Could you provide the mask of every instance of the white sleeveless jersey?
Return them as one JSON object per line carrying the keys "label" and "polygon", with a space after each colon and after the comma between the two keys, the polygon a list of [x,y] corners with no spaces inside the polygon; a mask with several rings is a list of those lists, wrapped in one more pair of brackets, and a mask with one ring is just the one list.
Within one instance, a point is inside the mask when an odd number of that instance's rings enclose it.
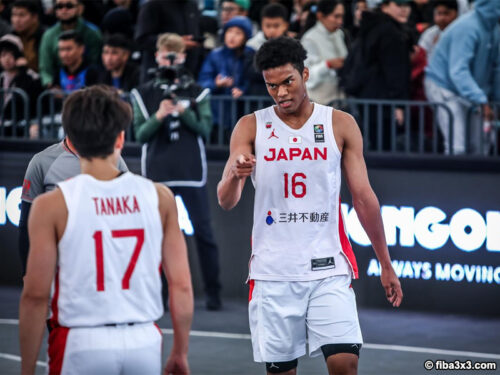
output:
{"label": "white sleeveless jersey", "polygon": [[159,198],[153,183],[145,178],[127,172],[110,181],[100,181],[87,174],[82,174],[58,184],[65,198],[68,211],[68,217],[65,231],[58,245],[58,266],[53,288],[51,321],[64,327],[85,327],[112,324],[149,322],[160,318],[163,313],[161,290],[161,281],[159,269],[161,261],[163,232],[159,210]]}
{"label": "white sleeveless jersey", "polygon": [[332,108],[315,103],[312,115],[300,129],[293,129],[280,120],[272,106],[255,112],[256,120],[256,134],[255,145],[256,167],[252,176],[255,189],[254,218],[252,237],[252,254],[250,262],[250,279],[284,281],[305,281],[352,273],[353,279],[358,277],[356,261],[344,228],[340,207],[341,167],[341,156],[334,137],[332,126]]}

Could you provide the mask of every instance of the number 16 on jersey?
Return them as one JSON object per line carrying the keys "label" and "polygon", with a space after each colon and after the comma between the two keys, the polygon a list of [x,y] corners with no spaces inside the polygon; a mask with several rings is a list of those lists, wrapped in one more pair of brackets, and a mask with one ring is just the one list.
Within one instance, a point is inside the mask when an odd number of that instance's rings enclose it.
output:
{"label": "number 16 on jersey", "polygon": [[284,198],[289,198],[289,194],[296,198],[302,198],[306,195],[307,191],[307,187],[306,186],[305,181],[307,177],[304,173],[299,172],[293,174],[290,179],[289,173],[284,173]]}

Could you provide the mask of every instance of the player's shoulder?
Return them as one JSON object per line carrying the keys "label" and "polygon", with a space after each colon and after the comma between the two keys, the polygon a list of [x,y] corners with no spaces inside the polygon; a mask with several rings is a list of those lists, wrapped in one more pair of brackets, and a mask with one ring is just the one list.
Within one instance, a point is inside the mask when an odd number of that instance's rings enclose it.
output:
{"label": "player's shoulder", "polygon": [[60,155],[64,152],[64,148],[62,142],[58,142],[49,146],[43,150],[35,154],[30,161],[30,165],[41,165],[54,162],[53,161]]}
{"label": "player's shoulder", "polygon": [[153,182],[153,184],[161,200],[162,199],[174,199],[174,195],[171,189],[168,188],[165,184],[161,183]]}
{"label": "player's shoulder", "polygon": [[334,124],[336,123],[340,125],[351,126],[356,123],[354,117],[350,114],[344,111],[337,109],[334,108],[332,112],[332,120]]}
{"label": "player's shoulder", "polygon": [[65,199],[61,189],[57,188],[55,189],[44,193],[37,196],[33,201],[31,211],[35,212],[39,211],[43,216],[49,217],[51,213],[57,212],[57,211],[62,209],[66,209]]}

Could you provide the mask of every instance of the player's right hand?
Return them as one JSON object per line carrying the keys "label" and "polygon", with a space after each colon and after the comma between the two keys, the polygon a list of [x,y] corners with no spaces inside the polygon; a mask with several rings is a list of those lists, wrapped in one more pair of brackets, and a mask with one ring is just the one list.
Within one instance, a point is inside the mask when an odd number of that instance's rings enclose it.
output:
{"label": "player's right hand", "polygon": [[187,355],[181,355],[171,354],[168,359],[165,368],[163,375],[189,375],[190,373],[189,367],[187,359]]}
{"label": "player's right hand", "polygon": [[232,167],[232,171],[235,177],[239,179],[249,177],[252,173],[254,169],[256,164],[256,160],[254,154],[240,154],[236,159]]}

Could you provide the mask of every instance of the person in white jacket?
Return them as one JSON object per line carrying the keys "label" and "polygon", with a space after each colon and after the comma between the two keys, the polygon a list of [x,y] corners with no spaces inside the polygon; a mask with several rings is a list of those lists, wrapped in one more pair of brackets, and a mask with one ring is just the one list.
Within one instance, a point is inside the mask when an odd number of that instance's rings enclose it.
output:
{"label": "person in white jacket", "polygon": [[310,98],[314,101],[321,104],[327,104],[334,100],[343,98],[344,94],[339,86],[339,80],[337,74],[337,70],[343,67],[344,61],[348,52],[344,37],[344,33],[341,29],[343,24],[344,12],[344,6],[339,0],[320,0],[315,9],[311,8],[312,11],[316,13],[317,21],[315,25],[305,33],[301,40],[302,44],[306,50],[308,56],[305,63],[311,73],[307,86]]}

